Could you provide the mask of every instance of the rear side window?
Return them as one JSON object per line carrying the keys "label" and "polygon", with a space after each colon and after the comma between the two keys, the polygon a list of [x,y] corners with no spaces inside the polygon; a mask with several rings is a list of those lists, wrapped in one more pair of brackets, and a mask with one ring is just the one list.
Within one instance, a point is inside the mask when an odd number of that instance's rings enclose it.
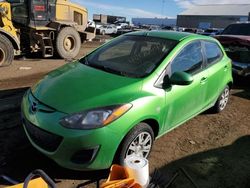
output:
{"label": "rear side window", "polygon": [[186,72],[192,74],[193,74],[200,71],[202,69],[203,59],[201,44],[200,40],[195,42],[193,42],[184,47],[181,51],[174,59],[171,64],[171,72],[172,74],[175,72]]}
{"label": "rear side window", "polygon": [[213,42],[204,41],[205,52],[207,60],[207,64],[209,65],[217,62],[222,58],[223,54],[220,47],[219,47],[217,43]]}

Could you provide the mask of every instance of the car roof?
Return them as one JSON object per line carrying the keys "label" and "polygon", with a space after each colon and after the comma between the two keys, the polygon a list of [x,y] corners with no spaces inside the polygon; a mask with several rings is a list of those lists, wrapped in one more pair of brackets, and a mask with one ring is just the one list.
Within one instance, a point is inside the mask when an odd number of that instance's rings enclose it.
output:
{"label": "car roof", "polygon": [[181,41],[186,38],[193,37],[197,37],[203,39],[211,39],[211,37],[206,36],[202,36],[197,34],[185,32],[167,31],[140,31],[136,32],[132,32],[124,35],[144,36],[148,36],[161,38],[174,40],[179,41]]}

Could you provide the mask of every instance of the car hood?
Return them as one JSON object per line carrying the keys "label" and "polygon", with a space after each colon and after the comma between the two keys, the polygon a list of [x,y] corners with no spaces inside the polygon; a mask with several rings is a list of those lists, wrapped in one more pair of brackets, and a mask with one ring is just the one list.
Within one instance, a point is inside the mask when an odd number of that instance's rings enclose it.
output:
{"label": "car hood", "polygon": [[117,75],[93,68],[82,64],[78,62],[74,62],[63,66],[60,68],[51,72],[47,75],[35,85],[32,88],[32,92],[35,98],[42,103],[51,107],[59,111],[66,113],[71,113],[78,112],[83,110],[97,107],[101,107],[109,105],[121,104],[130,102],[134,99],[141,89],[142,85],[141,79],[130,78]]}
{"label": "car hood", "polygon": [[250,36],[234,35],[220,35],[216,36],[213,36],[223,44],[233,44],[237,45],[238,44],[250,46]]}

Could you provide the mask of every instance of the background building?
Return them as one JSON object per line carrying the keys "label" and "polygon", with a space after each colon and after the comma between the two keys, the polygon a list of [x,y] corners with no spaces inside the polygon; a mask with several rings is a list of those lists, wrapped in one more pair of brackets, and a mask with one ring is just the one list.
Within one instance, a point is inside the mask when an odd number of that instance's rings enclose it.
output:
{"label": "background building", "polygon": [[93,17],[93,21],[105,24],[113,24],[119,22],[126,22],[126,17],[116,16],[107,15],[99,14],[94,14]]}
{"label": "background building", "polygon": [[176,19],[160,18],[132,18],[132,24],[137,25],[135,26],[146,25],[151,25],[166,26],[175,26],[176,24]]}
{"label": "background building", "polygon": [[181,27],[196,28],[224,28],[230,24],[239,21],[247,21],[249,16],[250,8],[250,4],[217,4],[215,5],[196,5],[189,9],[183,12],[177,16],[177,26]]}

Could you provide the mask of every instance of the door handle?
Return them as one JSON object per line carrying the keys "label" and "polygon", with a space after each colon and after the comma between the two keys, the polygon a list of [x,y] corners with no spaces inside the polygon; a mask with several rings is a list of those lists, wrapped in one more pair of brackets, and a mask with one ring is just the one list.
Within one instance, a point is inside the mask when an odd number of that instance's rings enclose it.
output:
{"label": "door handle", "polygon": [[224,71],[227,71],[228,69],[228,65],[225,65],[224,67]]}
{"label": "door handle", "polygon": [[206,83],[207,79],[207,77],[203,77],[202,79],[201,77],[200,83],[202,84]]}

